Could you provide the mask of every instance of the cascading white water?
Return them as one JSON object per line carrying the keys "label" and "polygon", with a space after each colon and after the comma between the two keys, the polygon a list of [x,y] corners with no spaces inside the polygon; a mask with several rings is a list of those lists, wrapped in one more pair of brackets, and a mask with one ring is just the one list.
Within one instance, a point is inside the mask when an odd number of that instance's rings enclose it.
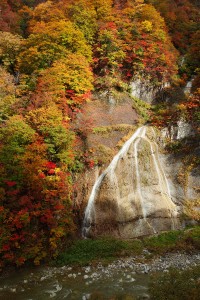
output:
{"label": "cascading white water", "polygon": [[[120,202],[123,206],[125,200],[122,198],[120,201],[120,188],[118,180],[119,173],[119,168],[117,168],[119,161],[126,156],[129,150],[131,145],[133,144],[133,154],[132,158],[130,158],[132,162],[130,167],[134,168],[135,172],[135,182],[134,184],[136,187],[134,194],[135,199],[139,202],[137,202],[140,207],[138,213],[138,217],[141,222],[143,219],[142,226],[146,226],[149,228],[150,232],[155,233],[156,231],[147,219],[148,214],[152,212],[152,199],[148,200],[146,195],[142,193],[144,193],[144,186],[141,186],[141,180],[143,175],[140,169],[140,163],[138,160],[138,148],[140,147],[140,143],[145,142],[149,145],[151,160],[153,164],[152,167],[154,170],[155,175],[158,181],[158,185],[157,190],[162,196],[162,201],[166,202],[165,206],[166,210],[173,211],[173,205],[171,198],[170,191],[166,176],[162,168],[161,164],[159,160],[158,151],[158,147],[156,143],[151,141],[146,135],[146,132],[149,127],[144,126],[137,129],[130,139],[126,142],[122,148],[118,153],[113,159],[110,164],[104,172],[99,176],[94,185],[85,211],[85,215],[83,225],[82,234],[84,237],[88,237],[91,227],[92,223],[95,224],[95,202],[98,197],[101,186],[103,184],[105,177],[109,182],[110,184],[114,186],[115,190],[115,202],[117,207]],[[152,134],[155,134],[154,130]],[[127,198],[132,198],[128,196]]]}
{"label": "cascading white water", "polygon": [[85,212],[85,214],[83,224],[82,233],[83,237],[86,237],[89,232],[91,224],[95,214],[94,203],[99,190],[99,188],[105,176],[110,172],[110,177],[112,180],[114,171],[119,160],[123,155],[123,154],[127,152],[131,144],[140,134],[144,127],[139,127],[129,140],[125,143],[121,149],[115,156],[106,170],[101,174],[97,180],[94,185],[90,196],[88,202]]}
{"label": "cascading white water", "polygon": [[140,137],[141,138],[137,140],[134,145],[134,154],[135,160],[136,178],[136,192],[138,196],[140,202],[143,219],[144,219],[150,229],[152,229],[153,232],[156,233],[156,230],[151,226],[146,218],[147,214],[146,208],[144,202],[141,191],[141,185],[140,183],[141,181],[139,169],[138,156],[138,144],[140,143],[141,139],[145,139],[146,129],[147,128],[144,128]]}
{"label": "cascading white water", "polygon": [[105,175],[105,172],[99,176],[94,185],[86,208],[85,215],[83,224],[82,235],[83,237],[87,236],[88,233],[90,228],[90,225],[92,221],[92,213],[94,216],[95,212],[94,205],[94,201],[96,197],[96,195],[98,191],[102,181],[106,174]]}

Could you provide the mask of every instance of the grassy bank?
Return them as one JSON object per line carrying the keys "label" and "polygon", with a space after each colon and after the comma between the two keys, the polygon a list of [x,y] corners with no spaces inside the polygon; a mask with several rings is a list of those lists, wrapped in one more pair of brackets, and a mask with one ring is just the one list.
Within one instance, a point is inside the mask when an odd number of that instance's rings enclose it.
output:
{"label": "grassy bank", "polygon": [[[75,241],[73,245],[64,252],[60,254],[55,263],[59,266],[69,264],[86,265],[89,263],[94,263],[98,261],[104,262],[108,262],[118,258],[125,257],[142,254],[144,249],[148,250],[146,255],[150,257],[167,253],[167,252],[180,251],[192,252],[200,249],[200,225],[180,231],[172,231],[163,233],[156,236],[141,239],[129,240],[118,240],[110,238],[105,238],[93,240],[89,239]],[[147,253],[150,252],[151,254]]]}
{"label": "grassy bank", "polygon": [[167,273],[162,274],[156,273],[151,276],[150,283],[149,287],[150,299],[155,300],[190,300],[188,299],[195,300],[199,299],[200,291],[200,282],[199,278],[200,272],[200,267],[198,266],[193,268],[185,270],[179,271],[181,270],[172,269]]}

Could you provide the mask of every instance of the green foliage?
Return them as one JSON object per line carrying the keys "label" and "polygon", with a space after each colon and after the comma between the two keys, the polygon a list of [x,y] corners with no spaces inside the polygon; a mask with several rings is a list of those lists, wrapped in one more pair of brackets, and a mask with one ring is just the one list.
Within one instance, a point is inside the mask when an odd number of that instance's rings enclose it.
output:
{"label": "green foliage", "polygon": [[107,261],[115,259],[118,257],[128,256],[141,254],[144,249],[148,249],[152,253],[151,255],[163,254],[167,252],[180,250],[187,251],[196,250],[200,249],[200,227],[196,226],[182,231],[174,231],[162,233],[157,236],[145,238],[141,240],[116,240],[111,238],[107,238],[92,240],[89,239],[85,240],[78,240],[68,249],[57,258],[56,263],[60,265],[67,264],[80,264],[84,265],[94,261],[100,260]]}
{"label": "green foliage", "polygon": [[177,153],[182,151],[182,141],[178,140],[180,141],[172,141],[166,145],[166,149],[171,153]]}
{"label": "green foliage", "polygon": [[68,166],[73,163],[73,153],[71,150],[71,146],[74,140],[74,133],[68,129],[67,122],[63,125],[63,117],[62,113],[54,103],[50,106],[44,107],[32,110],[26,115],[26,119],[31,126],[37,131],[37,133],[43,136],[45,144],[46,144],[48,153],[48,159],[57,163],[60,162]]}
{"label": "green foliage", "polygon": [[52,127],[43,127],[41,130],[42,134],[46,137],[45,138],[44,140],[47,145],[49,156],[51,161],[55,161],[55,162],[59,161],[67,165],[72,164],[73,160],[72,161],[73,156],[69,158],[70,150],[69,150],[72,143],[73,137],[73,133],[70,132],[60,124],[61,125],[55,125]]}
{"label": "green foliage", "polygon": [[19,168],[19,163],[21,158],[25,152],[26,146],[32,141],[34,137],[35,131],[25,123],[21,116],[16,115],[9,118],[6,122],[0,129],[0,141],[3,146],[1,146],[0,151],[1,162],[4,164],[4,167],[7,171],[9,177],[3,179],[14,180],[18,179],[22,176],[21,172],[21,168]]}
{"label": "green foliage", "polygon": [[105,126],[97,127],[93,128],[93,133],[98,134],[105,134],[105,135],[113,131],[126,132],[127,132],[133,129],[133,126],[132,125],[124,124],[118,124],[116,125]]}
{"label": "green foliage", "polygon": [[171,232],[163,233],[159,235],[154,237],[146,238],[144,241],[145,246],[151,251],[158,252],[162,251],[166,252],[172,249],[175,249],[179,240],[179,239],[181,236],[181,232],[179,231],[173,231]]}
{"label": "green foliage", "polygon": [[146,238],[143,240],[145,247],[149,250],[154,253],[161,253],[159,254],[165,253],[169,251],[173,251],[180,250],[189,251],[200,248],[200,227],[198,226],[197,226],[190,229],[186,229],[182,231],[173,231],[160,234],[158,236]]}
{"label": "green foliage", "polygon": [[17,147],[24,146],[31,142],[33,138],[34,132],[34,130],[32,129],[26,124],[21,116],[16,115],[11,117],[6,121],[6,126],[1,126],[0,137],[1,141],[3,141],[5,145],[16,144]]}
{"label": "green foliage", "polygon": [[114,258],[123,256],[127,254],[127,253],[131,254],[137,254],[141,253],[142,245],[140,241],[135,241],[129,242],[108,238],[107,240],[106,238],[98,240],[80,240],[70,247],[66,252],[58,256],[57,262],[59,265],[68,264],[86,264],[92,261],[99,260],[99,259],[107,261],[111,260]]}
{"label": "green foliage", "polygon": [[74,3],[70,5],[69,10],[68,16],[84,35],[87,41],[91,44],[94,42],[95,35],[97,32],[97,20],[96,22],[97,15],[96,11],[93,6],[88,3],[87,2],[86,4],[84,0],[79,0]]}
{"label": "green foliage", "polygon": [[133,107],[141,118],[145,121],[149,121],[150,116],[149,113],[150,105],[147,103],[138,98],[134,97],[132,97],[133,103]]}
{"label": "green foliage", "polygon": [[183,237],[184,240],[187,244],[187,242],[192,244],[199,249],[200,247],[200,226],[195,226],[195,227],[187,229],[188,230],[185,230]]}
{"label": "green foliage", "polygon": [[159,299],[168,300],[177,300],[181,299],[186,300],[190,299],[197,300],[199,299],[200,289],[199,278],[200,270],[200,266],[190,269],[182,271],[175,269],[170,269],[169,273],[161,274],[156,274],[151,277],[150,286],[149,290],[151,299],[156,300],[161,300]]}

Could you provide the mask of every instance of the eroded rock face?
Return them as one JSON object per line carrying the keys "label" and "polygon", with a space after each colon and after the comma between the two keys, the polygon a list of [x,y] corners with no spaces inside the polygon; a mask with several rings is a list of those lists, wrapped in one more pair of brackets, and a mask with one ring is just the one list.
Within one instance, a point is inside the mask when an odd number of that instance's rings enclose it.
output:
{"label": "eroded rock face", "polygon": [[147,102],[150,103],[152,103],[152,98],[153,100],[155,96],[157,91],[155,88],[148,83],[147,82],[143,82],[139,79],[131,83],[131,94],[132,96]]}
{"label": "eroded rock face", "polygon": [[[113,105],[97,100],[86,104],[85,111],[87,111],[88,119],[92,118],[94,128],[99,128],[104,130],[97,132],[89,132],[87,138],[88,148],[93,149],[98,161],[102,159],[102,163],[100,167],[85,171],[85,173],[79,175],[76,180],[77,190],[74,200],[81,212],[80,219],[84,217],[84,212],[98,178],[103,174],[100,184],[101,188],[96,187],[94,204],[90,208],[90,214],[85,221],[84,234],[88,236],[110,235],[122,238],[132,238],[181,227],[184,223],[180,224],[179,218],[182,214],[185,200],[194,201],[199,198],[200,184],[199,169],[188,172],[187,187],[181,181],[180,176],[184,167],[183,163],[180,158],[174,155],[158,153],[158,147],[155,142],[157,140],[161,146],[165,146],[165,139],[172,139],[176,140],[194,134],[189,126],[182,120],[169,132],[164,130],[160,133],[155,134],[154,130],[148,127],[144,136],[138,136],[119,160],[118,160],[113,172],[104,173],[107,167],[112,158],[117,152],[118,143],[122,140],[121,145],[125,142],[123,136],[131,136],[127,132],[132,125],[137,123],[137,116],[135,112],[132,108],[130,98],[124,102]],[[135,154],[135,146],[137,143],[137,161],[139,176],[139,180],[137,182]],[[154,162],[157,161],[157,168]],[[104,128],[108,128],[106,133]]]}
{"label": "eroded rock face", "polygon": [[195,134],[195,132],[193,130],[191,125],[183,119],[180,119],[177,123],[177,124],[170,127],[171,128],[166,128],[162,129],[161,134],[163,138],[167,138],[173,140],[180,140],[186,138],[190,136],[194,136]]}
{"label": "eroded rock face", "polygon": [[153,128],[144,126],[138,129],[131,139],[127,141],[108,167],[101,175],[96,182],[91,193],[85,215],[83,234],[89,236],[110,235],[125,238],[132,238],[156,233],[162,231],[180,228],[180,223],[177,216],[178,212],[177,207],[172,200],[167,178],[161,161],[159,157],[158,147],[155,141],[155,133]]}

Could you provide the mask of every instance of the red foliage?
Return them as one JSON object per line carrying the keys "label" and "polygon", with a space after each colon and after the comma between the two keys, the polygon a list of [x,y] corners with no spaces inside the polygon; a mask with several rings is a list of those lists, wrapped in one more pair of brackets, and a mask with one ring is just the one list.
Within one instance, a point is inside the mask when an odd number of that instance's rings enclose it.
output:
{"label": "red foliage", "polygon": [[56,168],[56,164],[55,163],[48,161],[50,162],[47,162],[45,166],[49,169],[55,169]]}
{"label": "red foliage", "polygon": [[10,245],[6,244],[4,244],[2,248],[2,250],[6,252],[10,250]]}
{"label": "red foliage", "polygon": [[38,176],[40,177],[38,178],[44,179],[46,177],[44,173],[42,172],[40,172]]}
{"label": "red foliage", "polygon": [[55,174],[55,170],[54,169],[50,169],[48,172],[49,175],[54,175]]}
{"label": "red foliage", "polygon": [[5,181],[6,185],[10,187],[12,187],[16,185],[16,182],[14,181],[7,181],[9,180]]}

